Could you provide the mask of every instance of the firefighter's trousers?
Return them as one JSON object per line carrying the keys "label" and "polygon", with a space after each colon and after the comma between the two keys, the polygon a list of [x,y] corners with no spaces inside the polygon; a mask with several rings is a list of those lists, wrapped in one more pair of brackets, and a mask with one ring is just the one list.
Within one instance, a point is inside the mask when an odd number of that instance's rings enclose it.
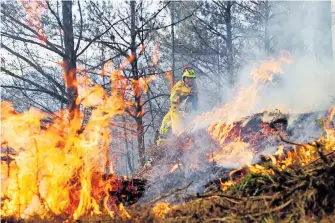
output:
{"label": "firefighter's trousers", "polygon": [[165,116],[163,119],[162,124],[160,130],[160,138],[167,138],[168,135],[172,133],[174,135],[178,135],[183,132],[184,128],[183,117],[182,111],[180,111],[176,109],[170,109],[170,110]]}

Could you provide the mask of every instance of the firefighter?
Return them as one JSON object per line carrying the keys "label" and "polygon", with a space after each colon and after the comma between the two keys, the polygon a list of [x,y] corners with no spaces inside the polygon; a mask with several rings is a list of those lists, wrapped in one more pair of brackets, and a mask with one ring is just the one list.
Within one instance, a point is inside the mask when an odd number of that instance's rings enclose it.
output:
{"label": "firefighter", "polygon": [[187,107],[190,103],[194,110],[197,110],[198,104],[198,96],[196,84],[195,80],[196,78],[195,70],[191,67],[187,67],[183,69],[182,79],[175,84],[171,90],[171,94],[170,99],[171,106],[169,111],[162,120],[162,124],[160,128],[159,137],[157,144],[161,144],[168,136],[172,134],[174,135],[178,135],[183,132],[184,128],[184,113],[188,113]]}

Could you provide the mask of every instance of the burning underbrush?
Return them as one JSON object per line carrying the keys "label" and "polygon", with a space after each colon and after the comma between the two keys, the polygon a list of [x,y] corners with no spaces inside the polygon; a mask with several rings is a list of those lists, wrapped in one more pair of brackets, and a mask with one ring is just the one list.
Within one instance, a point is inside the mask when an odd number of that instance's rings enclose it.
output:
{"label": "burning underbrush", "polygon": [[[258,222],[262,221],[271,222],[297,222],[301,221],[312,222],[323,220],[335,221],[335,131],[333,123],[334,108],[329,111],[329,118],[325,122],[323,136],[317,140],[310,143],[298,143],[289,141],[282,133],[278,132],[278,136],[288,147],[285,151],[281,145],[274,155],[262,156],[257,164],[245,166],[230,172],[228,178],[208,184],[203,193],[186,193],[193,183],[197,183],[191,181],[182,187],[174,188],[139,207],[134,207],[128,211],[135,221],[190,222],[248,222],[253,221]],[[166,202],[167,197],[174,198]],[[179,202],[182,200],[187,202]]]}
{"label": "burning underbrush", "polygon": [[249,117],[245,118],[238,122],[233,123],[234,127],[230,129],[224,141],[219,142],[206,130],[201,130],[191,133],[185,133],[178,137],[171,140],[167,140],[163,145],[157,146],[153,146],[146,152],[149,158],[147,163],[143,168],[139,168],[133,176],[135,178],[140,178],[148,180],[147,188],[144,200],[149,200],[160,194],[167,192],[171,187],[180,187],[191,181],[196,181],[187,190],[196,193],[204,191],[206,186],[220,177],[227,177],[229,172],[233,169],[259,161],[257,155],[262,154],[267,145],[274,147],[280,145],[281,141],[276,135],[277,131],[274,125],[283,130],[282,132],[286,134],[287,119],[279,121],[276,117],[272,123],[263,122],[264,113],[260,113]]}

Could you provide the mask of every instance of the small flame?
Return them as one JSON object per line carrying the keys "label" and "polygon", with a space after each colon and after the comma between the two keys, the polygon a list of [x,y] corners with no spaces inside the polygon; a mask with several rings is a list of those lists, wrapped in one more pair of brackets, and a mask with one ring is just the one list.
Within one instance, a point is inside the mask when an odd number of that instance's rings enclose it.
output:
{"label": "small flame", "polygon": [[157,44],[154,46],[153,55],[152,62],[153,66],[156,66],[158,64],[159,56],[159,44]]}
{"label": "small flame", "polygon": [[282,145],[280,145],[275,153],[275,155],[277,155],[280,162],[282,159],[282,157],[284,153],[284,146]]}
{"label": "small flame", "polygon": [[170,204],[167,202],[159,202],[161,203],[157,203],[152,209],[152,211],[155,216],[155,217],[160,218],[164,218],[164,216],[170,212],[171,208],[170,209]]}
{"label": "small flame", "polygon": [[169,82],[170,86],[171,89],[173,86],[173,76],[171,72],[167,71],[166,70],[165,74]]}
{"label": "small flame", "polygon": [[120,215],[121,217],[127,219],[131,219],[131,215],[129,214],[121,202],[119,206]]}
{"label": "small flame", "polygon": [[228,181],[222,182],[221,178],[218,180],[220,181],[220,185],[222,190],[225,191],[230,187],[236,184],[235,183],[233,180],[229,179]]}
{"label": "small flame", "polygon": [[181,165],[182,167],[182,164],[180,163],[178,163],[174,165],[169,172],[172,173],[176,171]]}
{"label": "small flame", "polygon": [[229,143],[226,145],[222,146],[221,150],[217,152],[213,152],[213,156],[208,160],[211,162],[215,162],[222,166],[232,167],[236,167],[236,168],[242,165],[251,164],[251,162],[253,158],[253,154],[252,152],[248,150],[249,145],[250,144],[238,141],[237,142],[233,142]]}

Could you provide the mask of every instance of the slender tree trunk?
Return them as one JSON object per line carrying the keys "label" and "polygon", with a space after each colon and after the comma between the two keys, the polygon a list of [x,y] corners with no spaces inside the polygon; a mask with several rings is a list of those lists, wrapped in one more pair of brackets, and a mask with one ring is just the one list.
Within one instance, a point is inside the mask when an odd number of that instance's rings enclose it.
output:
{"label": "slender tree trunk", "polygon": [[[172,43],[172,86],[174,85],[175,81],[175,40],[174,25],[172,25],[172,28],[171,26]],[[171,23],[173,24],[174,22],[174,20],[175,8],[173,0],[171,3]]]}
{"label": "slender tree trunk", "polygon": [[[222,67],[221,60],[221,53],[218,53],[217,56],[217,72],[219,80],[219,84],[217,84],[218,90],[217,89],[218,95],[218,102],[221,104],[223,101],[224,100],[223,95],[225,95],[223,92],[223,88],[222,88],[224,81],[224,76],[222,71],[221,70],[221,65]],[[220,37],[218,36],[216,36],[216,48],[218,52],[221,52],[220,45]],[[216,19],[216,23],[215,26],[217,31],[219,27],[219,19]]]}
{"label": "slender tree trunk", "polygon": [[136,44],[136,26],[135,22],[136,14],[136,4],[135,0],[130,2],[131,10],[131,47],[130,47],[133,58],[134,57],[132,62],[131,63],[133,79],[135,80],[133,88],[135,96],[135,113],[136,117],[135,118],[137,126],[137,134],[138,148],[140,165],[143,166],[145,161],[144,152],[143,130],[143,119],[142,121],[143,110],[141,100],[141,94],[138,81],[139,81],[138,69],[137,65]]}
{"label": "slender tree trunk", "polygon": [[63,58],[64,68],[64,78],[66,85],[69,100],[67,108],[69,112],[70,116],[70,120],[78,118],[79,114],[79,106],[76,102],[78,95],[77,83],[76,74],[76,61],[77,59],[75,54],[74,45],[73,21],[72,18],[72,1],[62,1],[63,26],[64,36],[64,41],[65,53],[66,57]]}
{"label": "slender tree trunk", "polygon": [[[64,44],[63,35],[62,29],[63,28],[59,27],[60,41],[61,47],[64,48]],[[58,18],[60,18],[59,7],[59,1],[57,0],[57,13],[56,11]],[[64,104],[62,100],[61,102],[61,108],[62,112],[61,113],[61,117],[63,114]],[[62,96],[64,97],[65,96],[65,92],[62,92]]]}
{"label": "slender tree trunk", "polygon": [[232,32],[232,28],[231,13],[232,1],[227,1],[224,15],[224,19],[226,24],[227,34],[226,38],[227,52],[227,64],[228,78],[228,82],[231,88],[232,87],[234,86],[235,79],[234,74],[233,63],[234,65],[233,55],[233,51]]}

